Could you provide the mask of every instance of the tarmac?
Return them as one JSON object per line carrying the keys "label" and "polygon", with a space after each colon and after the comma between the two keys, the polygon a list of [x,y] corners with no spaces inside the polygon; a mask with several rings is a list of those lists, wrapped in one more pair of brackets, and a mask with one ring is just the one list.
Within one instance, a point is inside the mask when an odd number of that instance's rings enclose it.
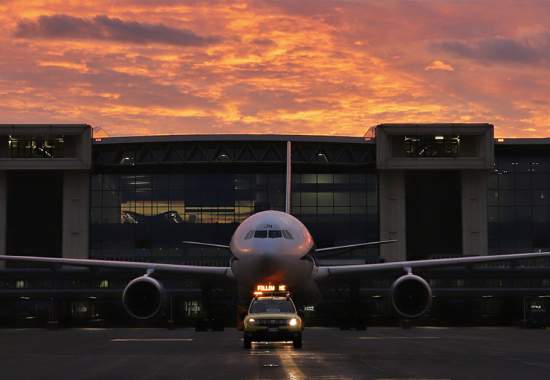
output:
{"label": "tarmac", "polygon": [[18,379],[257,379],[511,379],[550,379],[550,330],[534,330],[509,327],[414,327],[409,329],[374,327],[363,331],[342,331],[330,328],[309,328],[304,331],[303,349],[294,349],[290,343],[258,343],[249,351],[242,348],[242,333],[234,329],[227,329],[222,332],[196,332],[192,329],[104,329],[92,328],[51,330],[37,329],[0,329],[0,380]]}

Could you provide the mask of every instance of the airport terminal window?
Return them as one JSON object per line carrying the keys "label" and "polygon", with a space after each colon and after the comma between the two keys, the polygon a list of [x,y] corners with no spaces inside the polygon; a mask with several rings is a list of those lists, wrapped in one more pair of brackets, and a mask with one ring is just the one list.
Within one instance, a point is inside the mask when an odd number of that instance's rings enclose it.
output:
{"label": "airport terminal window", "polygon": [[64,136],[18,136],[10,135],[8,138],[8,149],[9,157],[14,158],[49,158],[64,157]]}
{"label": "airport terminal window", "polygon": [[280,173],[238,173],[224,172],[207,174],[191,173],[151,174],[147,173],[97,174],[91,176],[90,193],[91,253],[93,257],[128,259],[150,259],[182,262],[182,258],[197,262],[207,262],[218,265],[225,265],[228,257],[214,249],[183,246],[181,242],[187,236],[191,240],[212,241],[212,235],[221,243],[227,243],[238,224],[253,213],[269,209],[284,210],[284,175]]}
{"label": "airport terminal window", "polygon": [[[108,259],[148,260],[171,262],[226,265],[230,256],[215,249],[183,245],[182,240],[195,240],[226,244],[241,221],[256,212],[271,209],[284,211],[285,178],[283,173],[169,173],[135,173],[136,167],[129,167],[126,173],[98,173],[91,176],[90,191],[90,251],[92,257]],[[318,246],[326,246],[364,241],[378,240],[378,212],[377,175],[361,171],[349,173],[295,173],[293,177],[292,214],[302,220],[310,230]],[[290,239],[294,238],[289,231],[281,230],[279,237]],[[365,256],[365,249],[351,251],[350,255]],[[368,248],[368,253],[378,254],[377,247]]]}
{"label": "airport terminal window", "polygon": [[[339,173],[293,173],[292,214],[305,223],[312,234],[318,246],[326,246],[378,239],[378,207],[377,178],[376,174],[365,172]],[[363,248],[349,253],[352,257],[356,254],[360,257],[365,257]],[[377,255],[378,249],[376,247],[368,250],[373,256]]]}
{"label": "airport terminal window", "polygon": [[461,136],[402,136],[402,149],[406,156],[411,157],[453,157],[458,155],[460,148]]}
{"label": "airport terminal window", "polygon": [[496,151],[496,166],[489,179],[488,190],[488,227],[489,253],[525,252],[539,250],[545,251],[550,249],[550,197],[550,157],[544,154],[535,154],[524,152],[501,154]]}
{"label": "airport terminal window", "polygon": [[109,284],[109,280],[101,280],[98,287],[101,289],[108,289],[110,287]]}

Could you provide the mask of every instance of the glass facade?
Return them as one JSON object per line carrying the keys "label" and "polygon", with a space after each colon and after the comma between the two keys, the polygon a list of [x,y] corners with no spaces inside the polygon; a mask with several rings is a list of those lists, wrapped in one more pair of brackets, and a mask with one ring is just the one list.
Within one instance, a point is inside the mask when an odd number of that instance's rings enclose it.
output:
{"label": "glass facade", "polygon": [[269,209],[280,210],[284,209],[284,176],[280,174],[222,173],[138,174],[94,174],[91,181],[91,256],[99,258],[122,258],[130,260],[143,260],[170,261],[219,265],[226,265],[230,254],[219,250],[184,246],[182,240],[191,240],[227,244],[237,225],[248,216],[256,212]]}
{"label": "glass facade", "polygon": [[30,136],[14,136],[10,135],[8,138],[8,153],[10,158],[56,158],[65,156],[64,147],[64,136],[40,136],[36,137]]}
{"label": "glass facade", "polygon": [[[373,241],[378,240],[378,208],[377,175],[366,172],[352,172],[350,173],[294,173],[292,190],[292,213],[306,225],[314,237],[318,247],[323,247],[348,244],[356,242]],[[364,258],[364,249],[358,249],[357,254]],[[373,254],[379,251],[372,250]]]}
{"label": "glass facade", "polygon": [[[134,174],[119,173],[91,175],[91,257],[105,259],[148,260],[208,265],[228,265],[229,253],[223,250],[183,245],[182,241],[189,240],[227,244],[238,224],[253,213],[265,210],[284,210],[285,178],[284,173],[243,173],[229,169],[223,172],[199,173]],[[293,179],[292,213],[308,226],[319,246],[323,246],[378,239],[377,183],[376,175],[363,173],[321,173],[305,174],[295,173]]]}
{"label": "glass facade", "polygon": [[458,154],[460,146],[460,136],[405,136],[403,139],[403,151],[407,157],[453,157]]}
{"label": "glass facade", "polygon": [[519,146],[507,148],[496,146],[496,165],[494,171],[489,177],[488,196],[488,225],[489,253],[522,252],[541,250],[546,251],[550,250],[550,156],[544,150],[536,147],[526,148]]}
{"label": "glass facade", "polygon": [[407,135],[405,136],[391,136],[391,148],[393,157],[424,158],[449,157],[475,157],[477,154],[477,147],[476,136],[472,135]]}
{"label": "glass facade", "polygon": [[[227,244],[239,223],[256,211],[284,209],[286,143],[279,141],[249,141],[245,138],[236,141],[160,139],[156,142],[106,142],[93,145],[93,168],[90,180],[90,258],[226,266],[231,255],[224,249],[183,245],[182,241],[189,240]],[[379,198],[374,143],[335,140],[293,141],[292,213],[307,226],[319,247],[379,240],[379,212]],[[495,146],[496,164],[488,185],[488,230],[490,254],[550,249],[550,151],[548,142],[507,141]],[[127,322],[127,316],[113,293],[121,291],[137,273],[114,270],[85,271],[68,268],[53,272],[12,268],[0,277],[0,287],[6,296],[0,299],[0,324],[14,323],[15,317],[26,321],[40,314],[43,321],[47,321],[54,306],[60,315],[70,314],[73,321],[97,319],[101,309],[104,317]],[[472,321],[480,315],[495,314],[493,301],[506,303],[500,310],[506,321],[520,319],[526,298],[487,292],[493,289],[521,294],[526,291],[546,302],[548,310],[550,281],[548,265],[537,259],[526,263],[503,263],[439,269],[424,273],[434,289],[454,289],[435,299],[430,318],[448,320],[459,314]],[[461,214],[448,212],[449,197],[460,212],[462,198],[444,186],[456,185],[460,190],[461,172],[456,170],[447,176],[439,171],[430,171],[430,177],[405,192],[418,205],[416,216],[407,209],[407,230],[415,235],[418,251],[425,255],[460,254],[436,247],[429,253],[425,240],[430,238],[430,244],[451,242],[448,236],[432,226],[424,227],[421,218],[434,219],[436,213],[447,212],[440,225],[458,234],[454,248],[458,249],[462,241]],[[200,281],[159,271],[156,275],[170,292],[174,319],[184,326],[203,314],[204,293]],[[391,286],[397,275],[391,272],[361,278],[358,283],[360,303],[367,303],[370,314],[386,323],[394,314],[384,292]],[[453,151],[453,135],[443,135],[443,140],[434,138],[428,145],[420,139],[403,151],[404,139],[398,141],[403,157],[466,156],[472,152],[467,138],[460,138],[460,149]],[[336,312],[344,310],[341,305],[357,295],[345,280],[321,286],[324,303],[314,310],[320,324],[334,324]],[[42,214],[52,224],[52,211],[37,213],[38,207],[22,207],[23,203],[32,205],[38,200],[14,186],[8,174],[7,182],[22,202],[8,198],[8,206],[20,214],[21,226],[30,227],[24,216]],[[321,265],[356,263],[360,260],[378,261],[378,247],[356,249],[321,260]],[[12,143],[13,152],[3,149],[0,153],[21,157],[42,154],[51,146],[21,142]],[[212,284],[213,303],[234,306],[233,287],[222,282]],[[67,302],[53,304],[49,291],[56,294],[69,289],[75,297]],[[70,138],[52,151],[54,157],[71,156]],[[32,182],[20,187],[31,189],[35,183],[51,183],[51,179],[38,180],[35,172]],[[55,205],[48,198],[47,205],[61,215],[62,205]],[[8,147],[8,136],[0,137],[0,147]],[[21,241],[31,244],[24,228],[18,228],[25,233]],[[427,234],[420,237],[411,226],[421,229]],[[408,254],[415,248],[407,240]],[[424,173],[411,171],[417,178]],[[41,242],[41,253],[48,247]],[[49,191],[42,185],[41,194]]]}

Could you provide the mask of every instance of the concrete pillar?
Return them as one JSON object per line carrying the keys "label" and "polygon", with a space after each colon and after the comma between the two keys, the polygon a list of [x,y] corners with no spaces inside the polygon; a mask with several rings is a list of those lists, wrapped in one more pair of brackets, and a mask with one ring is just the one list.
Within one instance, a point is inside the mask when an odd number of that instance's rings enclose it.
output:
{"label": "concrete pillar", "polygon": [[397,239],[397,243],[382,245],[380,249],[380,256],[387,261],[401,261],[407,259],[406,250],[406,234],[405,181],[403,171],[393,170],[381,170],[379,173],[379,204],[380,226],[380,240]]}
{"label": "concrete pillar", "polygon": [[[7,233],[7,176],[5,171],[0,171],[0,255],[6,255]],[[5,268],[5,261],[0,261],[0,269]]]}
{"label": "concrete pillar", "polygon": [[86,171],[65,171],[63,183],[63,215],[62,256],[65,258],[88,258],[89,214],[89,173]]}
{"label": "concrete pillar", "polygon": [[487,210],[488,172],[483,170],[465,170],[461,172],[462,182],[462,233],[463,255],[488,255]]}

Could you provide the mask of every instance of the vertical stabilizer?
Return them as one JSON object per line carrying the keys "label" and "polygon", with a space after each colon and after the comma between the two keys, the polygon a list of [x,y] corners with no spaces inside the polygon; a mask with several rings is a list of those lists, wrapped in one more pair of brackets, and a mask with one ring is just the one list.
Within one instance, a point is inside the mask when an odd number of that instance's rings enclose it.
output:
{"label": "vertical stabilizer", "polygon": [[291,208],[291,186],[292,180],[291,182],[292,174],[292,152],[291,141],[287,141],[286,154],[286,179],[285,202],[285,212],[290,214]]}

